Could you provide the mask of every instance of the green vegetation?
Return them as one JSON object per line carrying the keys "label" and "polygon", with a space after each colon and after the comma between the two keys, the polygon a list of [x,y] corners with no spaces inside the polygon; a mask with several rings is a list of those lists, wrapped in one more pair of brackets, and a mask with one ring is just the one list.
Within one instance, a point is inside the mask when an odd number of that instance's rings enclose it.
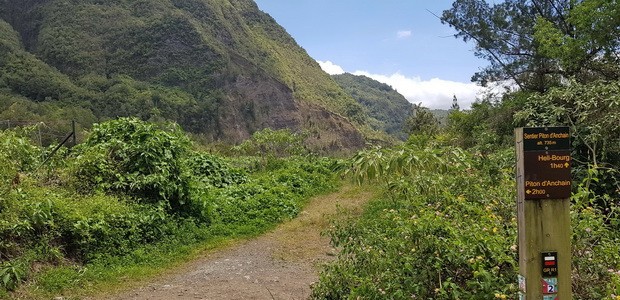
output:
{"label": "green vegetation", "polygon": [[[26,4],[19,0],[3,0],[0,7],[0,105],[14,109],[10,114],[2,113],[2,120],[40,122],[50,122],[76,120],[80,128],[89,128],[94,123],[122,117],[136,116],[145,121],[174,121],[187,131],[201,136],[206,140],[239,143],[255,132],[265,128],[286,128],[315,131],[323,138],[314,140],[316,150],[348,139],[341,146],[364,146],[360,131],[368,132],[367,117],[353,98],[344,92],[270,16],[260,11],[252,0],[221,1],[209,0],[174,1],[159,0],[147,1],[110,1],[105,3],[89,0],[53,1],[33,1]],[[307,121],[319,117],[320,126]],[[17,109],[26,106],[27,110]]]}
{"label": "green vegetation", "polygon": [[[277,223],[295,217],[310,196],[332,189],[336,184],[332,169],[335,160],[290,156],[283,157],[274,149],[264,149],[268,159],[248,157],[235,159],[234,166],[229,159],[193,150],[189,138],[175,125],[146,123],[134,118],[122,118],[96,125],[83,143],[69,150],[64,150],[42,166],[43,159],[50,149],[35,147],[27,136],[30,129],[0,131],[0,296],[25,295],[29,297],[51,297],[68,290],[90,289],[93,285],[117,282],[122,274],[149,273],[189,256],[203,245],[213,245],[226,239],[263,232]],[[18,289],[23,281],[37,282],[33,288]],[[263,138],[265,143],[270,143],[269,138]]]}
{"label": "green vegetation", "polygon": [[320,284],[315,287],[313,297],[317,299],[365,298],[372,299],[390,298],[395,299],[485,299],[496,293],[512,294],[515,290],[516,274],[516,227],[514,205],[514,189],[505,188],[513,185],[511,155],[504,153],[482,159],[458,148],[413,143],[394,150],[376,149],[362,152],[352,159],[351,174],[359,181],[381,182],[385,188],[384,194],[370,205],[360,220],[350,220],[336,224],[330,234],[335,245],[342,248],[338,260],[323,271]]}
{"label": "green vegetation", "polygon": [[[514,151],[508,149],[486,154],[443,145],[427,138],[415,137],[407,144],[395,149],[376,149],[363,151],[353,158],[347,173],[359,182],[381,183],[384,194],[369,205],[361,219],[352,218],[334,224],[329,233],[335,246],[342,248],[338,259],[323,270],[320,282],[313,289],[313,299],[365,298],[372,299],[390,298],[395,299],[477,299],[488,298],[507,299],[516,295],[517,269],[517,237],[514,180]],[[572,199],[573,290],[575,299],[612,299],[619,287],[620,244],[618,206],[604,208],[596,204],[602,200],[617,201],[611,194],[598,194],[590,188],[600,179],[596,171],[577,181]]]}
{"label": "green vegetation", "polygon": [[403,126],[403,130],[407,133],[411,135],[427,135],[432,136],[439,132],[440,127],[440,123],[437,119],[436,115],[432,111],[427,108],[414,104],[410,114],[405,121]]}
{"label": "green vegetation", "polygon": [[[359,218],[353,216],[334,223],[328,234],[341,250],[334,262],[326,266],[312,292],[315,299],[365,298],[372,299],[514,299],[517,279],[513,128],[524,126],[570,126],[572,135],[573,192],[571,202],[573,267],[572,286],[575,299],[616,299],[620,293],[620,114],[618,3],[598,0],[546,1],[507,0],[495,5],[482,0],[457,1],[441,18],[457,30],[457,37],[476,42],[477,54],[488,59],[491,66],[473,77],[481,83],[509,79],[521,88],[499,98],[482,98],[466,111],[454,105],[442,127],[430,110],[403,102],[388,86],[347,74],[331,80],[275,22],[248,0],[134,1],[108,1],[80,0],[39,2],[0,0],[0,90],[0,120],[48,122],[65,134],[70,118],[77,121],[81,144],[50,157],[55,138],[31,139],[39,127],[0,130],[0,297],[50,298],[64,292],[89,293],[99,285],[119,283],[123,276],[146,276],[186,258],[200,250],[234,238],[262,233],[277,223],[295,216],[310,196],[336,187],[334,170],[339,169],[359,183],[373,186],[382,191]],[[338,150],[339,145],[357,146],[361,143],[338,144],[339,139],[376,134],[370,128],[387,131],[399,137],[410,134],[403,146],[365,149],[344,163],[312,155],[314,142],[321,141],[323,150]],[[209,141],[227,138],[240,143],[221,152],[237,155],[229,157],[198,151],[181,128]]]}
{"label": "green vegetation", "polygon": [[304,144],[305,139],[307,138],[306,134],[297,133],[293,133],[288,129],[277,130],[265,129],[255,133],[255,134],[249,139],[233,149],[241,154],[248,155],[257,156],[269,159],[276,157],[285,157],[293,155],[302,155],[309,154],[309,151]]}
{"label": "green vegetation", "polygon": [[[574,1],[559,0],[542,3],[514,0],[491,6],[483,1],[455,1],[452,9],[445,11],[442,20],[457,29],[459,37],[474,40],[481,55],[488,58],[492,65],[484,73],[476,76],[483,81],[505,79],[512,79],[521,87],[521,91],[505,94],[502,99],[481,101],[473,106],[471,111],[455,113],[450,116],[451,136],[462,146],[484,145],[489,150],[511,144],[512,128],[522,126],[537,126],[560,125],[570,126],[573,134],[573,155],[576,179],[586,178],[590,169],[599,173],[597,182],[591,186],[600,195],[617,195],[620,184],[620,168],[618,141],[620,134],[618,126],[618,84],[620,63],[617,50],[620,39],[617,32],[620,21],[617,13],[620,8],[619,3],[594,0]],[[618,203],[601,204],[604,209],[610,209]]]}
{"label": "green vegetation", "polygon": [[347,73],[340,75],[333,75],[332,78],[364,108],[366,114],[371,118],[369,121],[373,129],[386,132],[400,139],[405,140],[407,136],[403,128],[405,121],[412,109],[411,103],[391,87],[385,84],[364,76],[358,76]]}
{"label": "green vegetation", "polygon": [[411,134],[406,144],[390,149],[377,148],[363,151],[349,161],[345,173],[360,184],[380,185],[384,193],[367,207],[363,216],[334,223],[329,233],[333,243],[341,249],[337,259],[322,270],[320,282],[313,289],[314,299],[515,299],[517,289],[517,226],[515,218],[514,147],[513,128],[525,126],[569,126],[572,134],[572,159],[573,191],[571,199],[572,253],[572,286],[574,299],[617,299],[620,290],[620,143],[618,33],[618,3],[594,0],[574,1],[539,1],[511,0],[492,5],[487,1],[457,1],[442,15],[442,20],[456,29],[458,37],[475,42],[477,54],[488,59],[491,65],[473,77],[482,84],[507,79],[521,87],[519,91],[506,93],[501,97],[480,99],[468,110],[450,109],[445,128],[436,128],[436,121],[422,108],[407,121]]}
{"label": "green vegetation", "polygon": [[544,1],[508,0],[494,5],[482,0],[455,0],[451,9],[444,11],[441,20],[457,30],[456,37],[475,42],[477,55],[488,60],[492,64],[471,78],[483,84],[505,80],[511,80],[524,90],[544,92],[550,87],[562,85],[565,78],[576,78],[581,84],[597,80],[618,80],[620,75],[618,51],[619,42],[618,35],[620,20],[619,5],[616,1],[592,0],[560,0]]}

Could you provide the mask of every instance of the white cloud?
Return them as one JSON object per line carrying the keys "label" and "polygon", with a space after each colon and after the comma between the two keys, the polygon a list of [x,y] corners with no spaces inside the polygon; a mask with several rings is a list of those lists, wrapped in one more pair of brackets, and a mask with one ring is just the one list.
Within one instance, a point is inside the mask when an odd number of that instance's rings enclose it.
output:
{"label": "white cloud", "polygon": [[[405,97],[409,102],[417,104],[422,102],[422,106],[434,109],[449,109],[452,104],[453,96],[457,97],[459,105],[462,109],[469,109],[476,99],[484,93],[502,93],[501,89],[495,88],[492,90],[488,90],[474,83],[466,83],[446,80],[435,78],[428,80],[423,80],[419,77],[410,77],[397,73],[391,75],[373,74],[366,71],[356,71],[351,74],[365,76],[389,85]],[[340,74],[345,73],[344,69],[330,61],[317,61],[324,71],[331,75]]]}
{"label": "white cloud", "polygon": [[399,39],[403,39],[408,38],[412,36],[412,31],[408,30],[402,30],[397,32],[397,38]]}
{"label": "white cloud", "polygon": [[418,77],[408,77],[398,73],[387,75],[374,74],[364,71],[355,71],[353,75],[363,75],[389,85],[400,93],[411,103],[422,103],[423,106],[433,109],[446,109],[450,108],[452,104],[453,96],[457,97],[459,105],[462,109],[468,109],[476,99],[477,95],[485,89],[473,83],[457,82],[435,78],[428,80],[423,80]]}
{"label": "white cloud", "polygon": [[331,75],[343,74],[345,72],[342,67],[339,66],[335,64],[330,61],[324,61],[326,62],[321,61],[317,61],[322,69],[327,73]]}

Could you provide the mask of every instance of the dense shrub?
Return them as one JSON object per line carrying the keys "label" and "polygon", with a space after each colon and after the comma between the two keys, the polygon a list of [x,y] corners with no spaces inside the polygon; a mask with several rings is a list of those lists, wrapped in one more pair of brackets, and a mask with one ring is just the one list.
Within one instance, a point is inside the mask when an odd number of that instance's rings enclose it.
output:
{"label": "dense shrub", "polygon": [[620,205],[620,141],[620,81],[614,81],[608,82],[602,81],[585,84],[573,82],[568,86],[550,89],[547,93],[531,95],[526,104],[514,117],[530,126],[546,126],[558,124],[563,124],[570,126],[573,164],[573,175],[578,180],[588,178],[590,169],[597,170],[596,181],[589,181],[589,189],[593,190],[596,195],[607,195],[612,198],[607,201],[601,201],[595,205],[605,210]]}
{"label": "dense shrub", "polygon": [[120,193],[135,197],[142,202],[155,203],[163,201],[174,211],[181,211],[190,201],[191,175],[184,162],[190,152],[190,141],[177,127],[171,126],[167,131],[154,124],[143,122],[133,118],[122,118],[95,125],[89,137],[76,150],[75,176],[79,185],[86,190],[97,190]]}
{"label": "dense shrub", "polygon": [[117,255],[124,255],[143,245],[155,242],[173,232],[176,220],[166,213],[165,208],[150,206],[140,206],[111,197],[103,196],[97,196],[84,199],[89,205],[77,205],[73,203],[66,203],[58,208],[58,220],[61,237],[65,242],[64,249],[69,256],[86,261],[90,261],[95,258],[102,255],[112,256]]}
{"label": "dense shrub", "polygon": [[241,184],[247,182],[248,178],[246,173],[243,169],[234,168],[223,159],[211,154],[203,153],[197,153],[188,158],[188,165],[192,173],[202,183],[209,187],[223,188],[228,186]]}
{"label": "dense shrub", "polygon": [[5,190],[18,173],[31,171],[39,165],[42,150],[32,144],[30,140],[26,137],[28,132],[33,128],[27,128],[25,129],[0,131],[0,187]]}
{"label": "dense shrub", "polygon": [[305,201],[309,196],[332,189],[335,185],[335,179],[331,167],[334,161],[330,159],[318,159],[313,162],[309,162],[302,158],[291,158],[283,161],[280,168],[261,173],[250,181],[224,189],[213,191],[209,196],[215,222],[227,224],[263,226],[296,216]]}
{"label": "dense shrub", "polygon": [[291,156],[292,155],[302,155],[308,153],[308,149],[304,146],[304,141],[307,135],[299,133],[295,133],[288,129],[273,130],[268,128],[255,132],[250,139],[246,140],[234,149],[241,154],[266,157],[271,158],[278,157],[278,158]]}
{"label": "dense shrub", "polygon": [[617,216],[620,208],[616,205],[611,205],[609,209],[601,209],[599,203],[613,203],[613,197],[605,194],[598,194],[591,188],[591,181],[597,181],[599,172],[594,168],[588,170],[588,176],[579,183],[571,198],[573,204],[571,208],[572,250],[572,263],[573,267],[572,276],[573,299],[617,299],[620,289],[620,236],[617,229],[620,225],[620,220]]}

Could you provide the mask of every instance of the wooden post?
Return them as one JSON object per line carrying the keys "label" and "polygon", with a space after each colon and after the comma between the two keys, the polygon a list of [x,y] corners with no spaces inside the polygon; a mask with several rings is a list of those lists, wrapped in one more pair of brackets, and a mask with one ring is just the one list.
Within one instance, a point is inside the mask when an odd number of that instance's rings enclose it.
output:
{"label": "wooden post", "polygon": [[570,198],[571,188],[570,167],[571,163],[570,152],[570,137],[568,127],[542,127],[538,128],[516,128],[515,133],[517,163],[516,168],[517,194],[519,258],[519,299],[536,300],[572,300],[571,278],[570,213]]}

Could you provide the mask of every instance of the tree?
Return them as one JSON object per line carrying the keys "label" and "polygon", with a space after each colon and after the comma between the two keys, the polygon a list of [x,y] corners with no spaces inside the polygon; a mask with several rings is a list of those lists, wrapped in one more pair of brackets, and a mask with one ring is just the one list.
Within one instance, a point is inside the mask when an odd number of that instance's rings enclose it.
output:
{"label": "tree", "polygon": [[584,83],[599,79],[608,79],[617,80],[620,76],[620,2],[604,0],[587,0],[579,3],[572,7],[566,17],[566,21],[570,26],[567,31],[545,18],[538,18],[535,28],[535,38],[539,45],[539,49],[542,54],[556,61],[563,72],[569,75],[574,75],[579,82]]}
{"label": "tree", "polygon": [[416,105],[414,104],[411,112],[408,118],[406,119],[404,127],[404,131],[410,134],[414,134],[435,135],[439,130],[439,122],[430,110],[426,107],[422,107],[421,103]]}
{"label": "tree", "polygon": [[460,107],[458,103],[458,100],[456,96],[457,95],[453,95],[453,99],[451,107],[451,109],[449,110],[454,111],[460,111]]}
{"label": "tree", "polygon": [[554,10],[547,7],[538,9],[528,0],[508,0],[498,4],[490,5],[484,0],[456,0],[451,9],[444,11],[441,20],[457,30],[455,37],[461,38],[465,41],[473,40],[476,45],[475,55],[488,60],[492,63],[482,71],[475,74],[471,79],[485,85],[490,82],[506,80],[512,80],[522,88],[543,91],[548,85],[549,77],[557,71],[553,67],[552,63],[538,53],[534,44],[532,23],[534,24],[538,16],[544,13],[548,13],[548,18],[552,18]]}
{"label": "tree", "polygon": [[[584,72],[595,79],[618,79],[619,23],[620,13],[618,1],[594,0],[507,0],[500,3],[491,5],[485,0],[456,0],[451,9],[444,11],[441,20],[457,30],[455,37],[461,38],[465,41],[474,41],[476,45],[475,54],[488,60],[491,64],[481,72],[475,74],[471,79],[485,85],[490,82],[506,80],[512,80],[523,90],[543,92],[552,86],[557,86],[567,77],[579,76],[585,79]],[[615,64],[610,69],[609,63]]]}

